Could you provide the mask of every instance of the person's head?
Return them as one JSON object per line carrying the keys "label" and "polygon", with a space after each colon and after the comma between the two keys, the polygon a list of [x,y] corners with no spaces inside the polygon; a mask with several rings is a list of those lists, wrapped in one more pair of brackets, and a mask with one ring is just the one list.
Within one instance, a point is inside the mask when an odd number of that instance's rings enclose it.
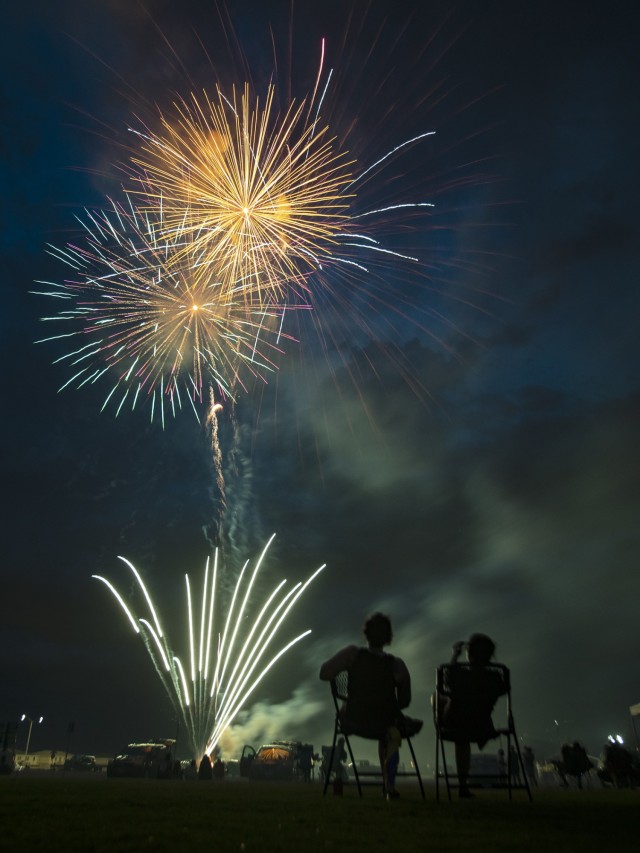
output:
{"label": "person's head", "polygon": [[480,633],[476,633],[471,635],[467,645],[467,655],[469,662],[473,664],[484,665],[488,664],[491,660],[495,652],[495,643],[488,635]]}
{"label": "person's head", "polygon": [[376,612],[366,620],[363,630],[364,635],[369,645],[375,648],[380,648],[391,643],[392,639],[392,633],[391,622],[388,616],[379,612]]}

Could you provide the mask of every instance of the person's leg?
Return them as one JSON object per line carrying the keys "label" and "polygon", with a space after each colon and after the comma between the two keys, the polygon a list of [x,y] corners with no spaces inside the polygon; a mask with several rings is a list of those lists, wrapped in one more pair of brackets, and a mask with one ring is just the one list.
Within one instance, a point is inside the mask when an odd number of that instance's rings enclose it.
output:
{"label": "person's leg", "polygon": [[459,795],[462,797],[471,796],[468,787],[468,779],[470,767],[471,746],[469,742],[455,741],[455,756],[459,787]]}
{"label": "person's leg", "polygon": [[395,785],[396,774],[399,761],[399,749],[401,742],[401,737],[399,731],[396,727],[391,727],[387,732],[385,737],[379,741],[379,751],[381,767],[383,775],[384,791],[387,797],[391,798],[397,796]]}

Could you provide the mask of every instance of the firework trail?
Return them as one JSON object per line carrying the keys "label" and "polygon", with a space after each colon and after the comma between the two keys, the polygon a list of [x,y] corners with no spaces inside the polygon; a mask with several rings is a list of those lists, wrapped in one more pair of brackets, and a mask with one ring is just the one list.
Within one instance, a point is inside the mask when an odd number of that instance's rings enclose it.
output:
{"label": "firework trail", "polygon": [[103,410],[113,400],[118,415],[126,402],[132,408],[150,402],[152,421],[156,414],[164,424],[166,408],[174,415],[186,404],[198,415],[197,405],[206,405],[208,390],[214,388],[221,399],[231,399],[237,386],[246,388],[246,381],[266,380],[266,375],[277,367],[274,360],[281,354],[281,308],[266,303],[248,310],[244,300],[222,298],[222,284],[215,276],[211,264],[200,264],[200,255],[190,236],[179,230],[168,236],[161,213],[141,213],[130,203],[128,209],[113,201],[109,213],[86,212],[84,241],[61,248],[50,246],[48,251],[71,270],[70,277],[61,284],[39,281],[52,289],[36,292],[71,306],[41,320],[64,327],[64,332],[37,341],[76,340],[79,345],[56,360],[68,364],[73,374],[60,389],[94,384],[106,374],[114,382],[103,404]]}
{"label": "firework trail", "polygon": [[253,485],[251,455],[246,446],[249,429],[238,420],[235,401],[229,400],[222,408],[218,408],[220,404],[212,403],[209,410],[207,425],[210,440],[212,479],[212,522],[203,526],[204,536],[212,551],[217,547],[225,558],[225,563],[238,564],[250,545],[246,533],[250,530],[255,534],[261,525],[256,513],[251,512]]}
{"label": "firework trail", "polygon": [[130,561],[120,556],[133,574],[144,601],[146,617],[138,616],[108,579],[98,575],[92,576],[105,584],[121,606],[134,631],[140,635],[162,682],[187,731],[194,756],[198,759],[213,750],[255,689],[282,656],[311,632],[307,630],[274,650],[278,633],[289,612],[306,589],[325,567],[321,566],[306,580],[286,589],[287,580],[281,580],[258,608],[252,594],[267,551],[275,534],[268,541],[253,570],[248,572],[248,560],[240,572],[230,600],[226,605],[217,600],[219,575],[218,550],[214,554],[213,565],[207,559],[199,602],[195,602],[195,595],[189,576],[185,575],[187,607],[186,637],[188,646],[188,656],[182,659],[176,655],[162,626],[152,599],[138,571]]}
{"label": "firework trail", "polygon": [[240,422],[234,406],[229,409],[228,421],[231,431],[231,438],[226,455],[227,467],[229,472],[228,483],[229,502],[225,520],[225,540],[235,561],[239,559],[239,555],[246,553],[249,545],[246,534],[248,530],[259,530],[260,522],[257,513],[251,511],[253,503],[253,473],[250,450],[246,449],[250,436],[250,429]]}
{"label": "firework trail", "polygon": [[[207,427],[210,433],[211,439],[212,457],[215,475],[215,480],[218,492],[219,514],[219,522],[217,526],[216,537],[216,542],[219,547],[221,543],[221,536],[222,520],[227,509],[226,488],[222,460],[222,455],[219,438],[218,429],[218,412],[222,411],[222,405],[215,400],[212,387],[210,389],[210,403],[207,416]],[[229,405],[233,406],[231,400]]]}

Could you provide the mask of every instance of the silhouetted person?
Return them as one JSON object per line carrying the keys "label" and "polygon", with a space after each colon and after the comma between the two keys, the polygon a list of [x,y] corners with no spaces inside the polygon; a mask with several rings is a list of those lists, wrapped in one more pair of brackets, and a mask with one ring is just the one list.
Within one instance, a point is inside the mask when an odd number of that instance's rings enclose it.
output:
{"label": "silhouetted person", "polygon": [[640,774],[635,766],[632,753],[621,744],[617,742],[610,742],[604,748],[602,755],[602,769],[598,771],[598,776],[603,784],[610,784],[618,788],[635,787],[640,781]]}
{"label": "silhouetted person", "polygon": [[523,752],[523,761],[526,775],[531,785],[537,786],[537,776],[535,759],[535,755],[532,748],[529,746],[525,746]]}
{"label": "silhouetted person", "polygon": [[329,681],[337,677],[339,673],[346,671],[348,675],[347,705],[342,709],[342,725],[345,733],[378,740],[378,750],[384,782],[384,792],[388,799],[398,797],[395,782],[402,736],[416,734],[422,728],[422,721],[404,716],[401,710],[409,706],[411,699],[411,679],[405,663],[399,658],[385,652],[384,647],[390,644],[392,639],[392,629],[389,617],[381,613],[374,613],[365,623],[363,630],[367,643],[366,648],[353,645],[345,647],[321,666],[320,679]]}
{"label": "silhouetted person", "polygon": [[183,780],[192,781],[198,779],[198,773],[195,759],[191,759],[189,764],[182,774]]}
{"label": "silhouetted person", "polygon": [[[452,648],[451,666],[447,671],[447,679],[445,684],[446,696],[435,698],[439,703],[439,719],[444,738],[454,742],[459,792],[461,798],[473,797],[468,787],[468,779],[470,766],[471,744],[475,742],[481,750],[490,739],[498,737],[492,721],[492,713],[497,699],[508,691],[500,672],[487,668],[495,652],[495,643],[486,634],[474,633],[467,642],[459,641]],[[469,667],[458,666],[460,654],[466,646]]]}
{"label": "silhouetted person", "polygon": [[172,756],[170,750],[167,750],[162,759],[160,765],[158,774],[159,778],[167,779],[171,778],[172,774],[173,764]]}
{"label": "silhouetted person", "polygon": [[313,764],[313,746],[309,744],[302,744],[298,751],[298,766],[301,779],[306,782],[310,782]]}
{"label": "silhouetted person", "polygon": [[520,770],[520,764],[516,748],[512,745],[509,750],[510,773],[511,777],[511,783],[515,785],[521,785]]}
{"label": "silhouetted person", "polygon": [[506,781],[507,777],[508,770],[506,757],[504,749],[500,748],[498,751],[497,756],[498,773],[501,778],[501,781]]}
{"label": "silhouetted person", "polygon": [[567,775],[576,778],[578,788],[582,790],[583,784],[582,785],[583,776],[589,772],[594,766],[588,756],[585,747],[577,741],[572,744],[565,743],[561,748],[561,762],[554,762],[564,786],[568,787]]}
{"label": "silhouetted person", "polygon": [[212,767],[209,755],[205,753],[202,757],[198,770],[198,779],[201,781],[212,780]]}
{"label": "silhouetted person", "polygon": [[334,777],[342,781],[347,781],[347,772],[345,766],[348,757],[344,746],[345,740],[344,736],[337,739],[333,757],[333,763],[329,771],[334,773]]}

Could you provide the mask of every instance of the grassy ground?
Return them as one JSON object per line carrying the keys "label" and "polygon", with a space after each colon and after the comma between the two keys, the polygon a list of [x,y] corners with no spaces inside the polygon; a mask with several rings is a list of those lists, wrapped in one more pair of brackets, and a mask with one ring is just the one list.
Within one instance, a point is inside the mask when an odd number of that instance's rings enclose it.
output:
{"label": "grassy ground", "polygon": [[640,791],[593,790],[537,790],[533,804],[519,791],[510,803],[505,791],[481,791],[473,801],[435,802],[434,789],[427,787],[427,801],[420,800],[416,787],[406,788],[399,800],[387,803],[374,788],[366,789],[361,800],[353,788],[345,788],[344,797],[322,796],[321,786],[224,780],[220,783],[114,779],[99,775],[34,773],[0,778],[0,850],[51,851],[197,851],[309,851],[401,851],[517,851],[626,853],[640,850]]}

